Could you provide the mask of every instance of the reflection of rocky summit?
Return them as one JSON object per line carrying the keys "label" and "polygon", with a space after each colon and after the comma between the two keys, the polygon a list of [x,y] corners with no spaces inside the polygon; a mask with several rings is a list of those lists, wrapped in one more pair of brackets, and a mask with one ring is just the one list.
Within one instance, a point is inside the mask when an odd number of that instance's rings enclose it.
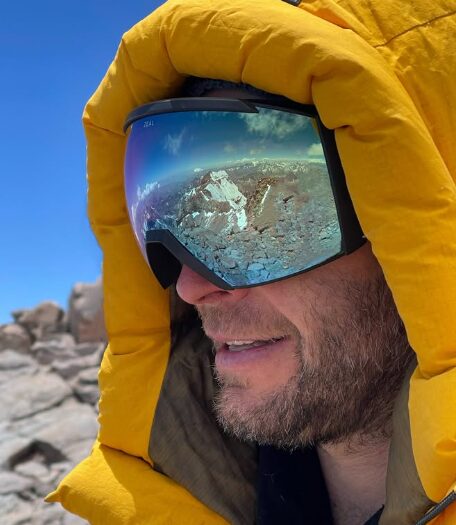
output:
{"label": "reflection of rocky summit", "polygon": [[211,199],[216,202],[224,202],[228,204],[231,209],[240,209],[244,207],[246,203],[246,198],[239,190],[238,186],[231,181],[226,170],[221,170],[217,171],[210,171],[204,176],[202,178],[198,185],[198,189],[193,190],[196,196],[198,194],[202,195],[205,200]]}
{"label": "reflection of rocky summit", "polygon": [[209,228],[214,228],[218,231],[228,233],[233,230],[238,231],[246,226],[247,219],[245,210],[247,199],[234,182],[230,180],[226,169],[216,171],[210,171],[201,177],[197,182],[193,184],[191,189],[183,195],[176,216],[176,222],[182,228],[186,228],[203,226]]}

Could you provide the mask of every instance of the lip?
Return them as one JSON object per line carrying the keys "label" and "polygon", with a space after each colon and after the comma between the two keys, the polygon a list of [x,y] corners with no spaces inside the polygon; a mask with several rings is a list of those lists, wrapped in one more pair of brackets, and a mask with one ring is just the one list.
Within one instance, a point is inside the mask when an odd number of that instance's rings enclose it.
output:
{"label": "lip", "polygon": [[[217,349],[215,359],[215,365],[218,370],[238,369],[244,366],[249,366],[260,364],[261,360],[269,358],[273,353],[285,351],[291,343],[291,337],[285,337],[277,341],[267,343],[263,345],[256,346],[237,352],[228,350],[228,347],[226,343],[218,343],[214,341]],[[248,340],[246,337],[244,340]]]}

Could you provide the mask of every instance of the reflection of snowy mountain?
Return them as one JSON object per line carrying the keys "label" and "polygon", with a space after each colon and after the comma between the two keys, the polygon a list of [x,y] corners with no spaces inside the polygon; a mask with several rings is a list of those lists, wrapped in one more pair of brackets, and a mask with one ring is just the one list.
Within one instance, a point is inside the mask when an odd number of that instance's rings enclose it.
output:
{"label": "reflection of snowy mountain", "polygon": [[183,184],[182,178],[167,181],[161,186],[148,185],[139,193],[141,197],[135,209],[134,220],[138,236],[143,236],[146,223],[149,227],[169,229],[183,245],[210,268],[229,279],[233,284],[242,283],[247,275],[249,282],[272,279],[302,270],[307,266],[337,253],[340,249],[340,235],[332,191],[325,165],[317,162],[297,160],[285,160],[258,159],[244,161],[199,172],[194,169]]}
{"label": "reflection of snowy mountain", "polygon": [[246,207],[247,199],[239,189],[237,185],[230,180],[228,174],[224,169],[218,171],[210,171],[199,179],[197,184],[188,191],[182,195],[181,205],[176,217],[177,223],[184,227],[203,226],[210,228],[216,226],[219,230],[224,222],[228,230],[234,229],[238,231],[247,225]]}

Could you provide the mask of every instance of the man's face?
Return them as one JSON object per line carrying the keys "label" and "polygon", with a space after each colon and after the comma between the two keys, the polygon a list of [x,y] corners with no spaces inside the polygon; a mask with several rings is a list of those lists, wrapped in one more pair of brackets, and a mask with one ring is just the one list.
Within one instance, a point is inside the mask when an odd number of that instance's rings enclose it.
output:
{"label": "man's face", "polygon": [[[241,438],[278,446],[297,447],[312,443],[322,443],[342,441],[356,434],[373,438],[383,438],[389,434],[393,403],[406,371],[413,357],[405,332],[379,265],[367,244],[357,251],[306,273],[271,284],[232,291],[221,290],[185,266],[177,283],[177,291],[181,298],[197,308],[207,335],[213,340],[215,351],[215,372],[220,388],[214,404],[218,420],[226,430]],[[249,98],[244,90],[213,90],[209,95],[233,98]]]}
{"label": "man's face", "polygon": [[216,402],[217,417],[225,428],[239,437],[261,443],[295,447],[313,443],[337,442],[356,434],[383,437],[388,434],[393,401],[412,356],[405,333],[379,266],[370,249],[368,243],[354,253],[303,274],[274,283],[252,288],[227,291],[218,288],[185,266],[177,283],[177,291],[180,297],[197,308],[206,333],[213,341],[216,352],[215,371],[220,387]]}

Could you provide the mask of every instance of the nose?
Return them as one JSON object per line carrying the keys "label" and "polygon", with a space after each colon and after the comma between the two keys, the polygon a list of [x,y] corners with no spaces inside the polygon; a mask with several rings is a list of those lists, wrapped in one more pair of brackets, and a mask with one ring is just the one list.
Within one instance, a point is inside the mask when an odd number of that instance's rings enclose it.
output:
{"label": "nose", "polygon": [[215,304],[223,302],[236,302],[247,295],[248,289],[225,290],[221,289],[204,278],[192,270],[188,267],[184,265],[181,271],[176,284],[176,290],[180,298],[187,303],[195,305],[206,304]]}

